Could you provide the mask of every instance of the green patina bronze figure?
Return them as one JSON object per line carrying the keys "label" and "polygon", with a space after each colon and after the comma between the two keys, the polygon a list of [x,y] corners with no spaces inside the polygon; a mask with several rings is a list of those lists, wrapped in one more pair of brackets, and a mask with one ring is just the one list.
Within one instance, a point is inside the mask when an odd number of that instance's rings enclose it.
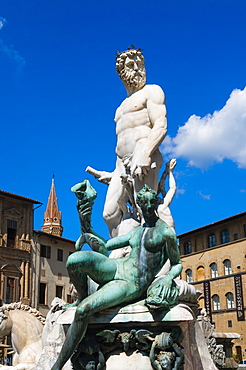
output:
{"label": "green patina bronze figure", "polygon": [[101,253],[108,256],[108,251],[105,246],[106,240],[100,236],[92,229],[91,224],[91,220],[92,208],[94,201],[97,196],[95,189],[93,188],[88,180],[84,180],[84,181],[78,184],[74,185],[71,189],[75,194],[78,199],[77,204],[77,208],[79,216],[81,228],[81,234],[75,245],[75,249],[79,252],[85,243],[89,244],[93,251]]}
{"label": "green patina bronze figure", "polygon": [[[76,348],[86,333],[89,317],[98,311],[121,304],[127,304],[145,297],[147,291],[168,258],[171,264],[171,268],[165,276],[162,291],[162,299],[174,301],[177,297],[178,291],[173,288],[173,279],[180,275],[182,268],[176,237],[174,233],[166,223],[157,217],[156,210],[158,200],[156,192],[146,185],[138,192],[136,201],[142,211],[145,223],[131,230],[128,234],[115,237],[107,241],[94,232],[90,225],[91,209],[96,193],[87,180],[71,188],[78,198],[77,207],[79,212],[81,224],[81,235],[76,244],[76,252],[69,256],[67,263],[67,268],[71,279],[78,292],[78,300],[74,303],[77,307],[74,319],[67,333],[65,341],[57,360],[51,370],[61,370]],[[107,257],[107,252],[130,245],[131,251],[127,257],[113,259]],[[100,289],[87,297],[87,280],[88,276],[100,285]],[[79,251],[84,243],[88,243],[94,251]]]}

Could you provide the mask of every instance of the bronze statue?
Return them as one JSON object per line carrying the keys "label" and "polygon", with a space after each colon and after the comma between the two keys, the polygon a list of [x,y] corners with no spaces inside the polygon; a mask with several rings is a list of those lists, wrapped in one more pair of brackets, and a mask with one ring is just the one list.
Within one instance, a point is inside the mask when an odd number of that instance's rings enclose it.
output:
{"label": "bronze statue", "polygon": [[[177,241],[174,233],[168,225],[156,216],[156,210],[158,199],[155,191],[145,185],[137,194],[137,204],[141,208],[145,223],[135,228],[125,235],[118,236],[107,241],[107,242],[92,230],[89,222],[86,227],[81,227],[81,236],[76,244],[77,251],[68,257],[67,267],[71,280],[78,292],[78,299],[75,303],[76,309],[74,320],[68,330],[65,341],[57,360],[51,370],[60,370],[70,357],[86,333],[89,317],[99,311],[116,305],[130,303],[145,296],[148,288],[166,261],[170,259],[171,267],[165,278],[165,299],[173,295],[172,282],[180,273],[182,269]],[[72,188],[78,198],[77,206],[80,214],[81,221],[90,219],[90,206],[86,207],[86,203],[92,206],[96,193],[87,180]],[[127,257],[112,259],[107,257],[105,252],[124,247],[131,245],[131,252]],[[100,285],[100,289],[91,295],[87,296],[87,276]],[[92,247],[93,251],[83,251],[79,250],[86,241]]]}

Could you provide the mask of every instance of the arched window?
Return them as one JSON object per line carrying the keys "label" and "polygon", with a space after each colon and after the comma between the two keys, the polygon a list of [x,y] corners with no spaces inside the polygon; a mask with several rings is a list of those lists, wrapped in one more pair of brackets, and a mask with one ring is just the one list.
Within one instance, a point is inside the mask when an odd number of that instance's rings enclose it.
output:
{"label": "arched window", "polygon": [[192,253],[192,250],[191,243],[192,242],[188,241],[184,243],[184,254],[186,255]]}
{"label": "arched window", "polygon": [[224,260],[223,265],[224,263],[224,271],[225,275],[229,275],[232,274],[231,261],[229,259],[225,259],[227,260]]}
{"label": "arched window", "polygon": [[192,273],[192,270],[190,269],[188,269],[185,271],[186,275],[186,280],[189,284],[190,283],[193,281]]}
{"label": "arched window", "polygon": [[220,310],[220,299],[219,295],[216,294],[212,296],[213,306],[213,310]]}
{"label": "arched window", "polygon": [[224,244],[229,242],[229,233],[228,229],[224,229],[223,231],[222,229],[221,236],[221,244]]}
{"label": "arched window", "polygon": [[229,292],[226,294],[227,306],[228,309],[232,308],[235,308],[234,296],[233,293]]}
{"label": "arched window", "polygon": [[208,247],[211,248],[215,246],[216,246],[216,237],[214,233],[212,235],[211,233],[208,237]]}
{"label": "arched window", "polygon": [[204,268],[203,266],[199,266],[197,269],[197,278],[198,282],[200,280],[204,280],[205,278],[205,273]]}
{"label": "arched window", "polygon": [[214,278],[218,277],[218,267],[216,263],[212,263],[211,265],[210,263],[211,273],[211,277]]}

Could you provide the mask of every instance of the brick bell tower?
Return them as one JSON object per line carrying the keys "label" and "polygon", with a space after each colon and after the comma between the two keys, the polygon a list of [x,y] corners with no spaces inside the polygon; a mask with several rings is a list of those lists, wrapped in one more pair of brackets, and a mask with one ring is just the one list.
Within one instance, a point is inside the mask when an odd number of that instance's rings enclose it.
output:
{"label": "brick bell tower", "polygon": [[61,218],[61,213],[58,208],[58,200],[56,194],[54,181],[54,177],[53,175],[51,187],[46,210],[44,213],[44,223],[42,227],[42,231],[53,235],[61,237],[62,236],[63,228],[61,222],[62,216]]}

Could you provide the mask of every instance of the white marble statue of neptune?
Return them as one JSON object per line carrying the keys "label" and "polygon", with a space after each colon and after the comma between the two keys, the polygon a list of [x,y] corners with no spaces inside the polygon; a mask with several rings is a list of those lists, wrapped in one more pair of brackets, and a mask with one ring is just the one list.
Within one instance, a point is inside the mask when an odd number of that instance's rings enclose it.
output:
{"label": "white marble statue of neptune", "polygon": [[[99,181],[109,184],[103,214],[105,220],[108,226],[111,237],[126,233],[132,228],[137,225],[138,220],[135,216],[136,222],[134,226],[134,210],[137,215],[137,207],[134,200],[137,192],[146,184],[156,192],[158,187],[158,174],[162,164],[162,157],[158,148],[165,136],[167,131],[166,109],[165,104],[165,97],[161,88],[156,85],[146,85],[146,73],[144,63],[144,58],[140,49],[131,49],[117,54],[116,63],[116,70],[124,84],[127,92],[127,97],[121,104],[116,111],[115,117],[117,141],[116,150],[117,157],[115,170],[111,173],[100,171],[96,171],[88,166],[87,171],[95,175]],[[126,203],[132,204],[131,217],[129,217],[129,208]],[[127,223],[130,218],[132,222]]]}

